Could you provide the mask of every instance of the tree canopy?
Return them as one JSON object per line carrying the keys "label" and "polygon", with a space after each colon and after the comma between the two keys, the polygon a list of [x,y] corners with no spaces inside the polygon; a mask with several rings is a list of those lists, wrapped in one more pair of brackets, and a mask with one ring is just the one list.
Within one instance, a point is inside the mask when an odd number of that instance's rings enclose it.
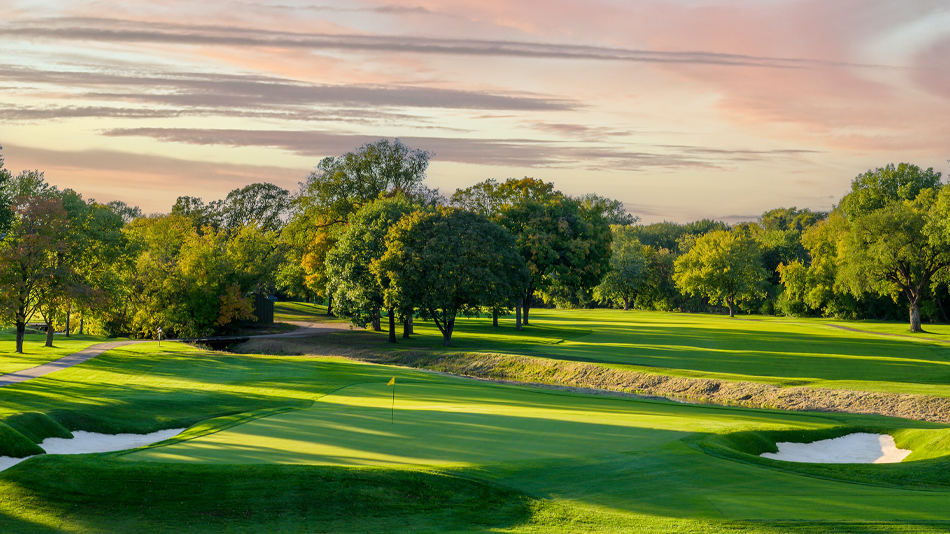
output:
{"label": "tree canopy", "polygon": [[385,254],[371,267],[384,291],[385,308],[401,310],[411,307],[418,308],[421,318],[433,320],[443,335],[443,344],[449,347],[457,315],[475,315],[482,308],[504,299],[514,299],[521,294],[526,278],[524,263],[509,232],[482,215],[454,208],[437,208],[415,212],[402,218],[387,235]]}
{"label": "tree canopy", "polygon": [[[326,265],[328,284],[336,300],[338,311],[348,317],[355,326],[364,327],[372,321],[378,319],[379,310],[385,306],[384,287],[371,268],[372,264],[380,259],[386,250],[386,236],[390,229],[404,216],[412,212],[415,208],[406,196],[398,195],[391,198],[383,198],[365,206],[354,213],[336,245],[327,254]],[[390,324],[390,340],[395,342],[395,324]],[[391,319],[396,310],[389,309]]]}
{"label": "tree canopy", "polygon": [[684,292],[709,298],[711,302],[728,305],[730,317],[734,316],[736,303],[763,295],[763,284],[766,274],[761,264],[761,254],[758,244],[752,239],[740,233],[721,230],[708,233],[698,238],[690,250],[676,260],[674,279],[678,287]]}

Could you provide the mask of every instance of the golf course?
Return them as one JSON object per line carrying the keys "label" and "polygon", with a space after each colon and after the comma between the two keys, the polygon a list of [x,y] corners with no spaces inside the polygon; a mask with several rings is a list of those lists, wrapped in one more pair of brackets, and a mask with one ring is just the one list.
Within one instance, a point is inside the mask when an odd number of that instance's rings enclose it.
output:
{"label": "golf course", "polygon": [[[215,352],[175,342],[146,342],[116,348],[74,367],[0,389],[0,456],[30,457],[0,473],[0,532],[942,532],[950,528],[950,430],[944,423],[859,413],[796,411],[674,401],[610,388],[572,387],[572,375],[534,374],[529,365],[593,365],[607,370],[676,378],[764,384],[769,387],[884,393],[902,391],[939,398],[948,396],[949,331],[936,325],[916,337],[898,335],[888,323],[831,323],[827,321],[604,310],[536,310],[531,326],[516,332],[507,316],[494,328],[490,318],[459,319],[453,348],[444,348],[433,324],[417,320],[413,337],[387,345],[384,332],[340,329],[311,337],[255,338],[230,352]],[[759,457],[780,442],[812,442],[859,432],[891,435],[899,448],[913,451],[903,462],[891,464],[825,464],[786,462]],[[143,434],[165,429],[185,429],[173,438],[135,450],[77,455],[41,454],[43,440],[79,432]],[[456,360],[518,358],[522,381],[479,380],[437,370]],[[26,350],[23,358],[36,365],[106,340],[92,337],[56,338],[56,351]],[[298,303],[280,303],[277,320],[325,322],[324,308]],[[13,343],[5,333],[0,345],[6,359]],[[29,366],[17,361],[5,373]]]}

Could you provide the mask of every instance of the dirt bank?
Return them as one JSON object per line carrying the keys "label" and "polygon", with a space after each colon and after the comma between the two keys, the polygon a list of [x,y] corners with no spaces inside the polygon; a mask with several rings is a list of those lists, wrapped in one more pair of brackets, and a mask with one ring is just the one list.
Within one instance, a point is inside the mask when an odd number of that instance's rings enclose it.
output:
{"label": "dirt bank", "polygon": [[379,362],[422,368],[470,377],[543,384],[677,398],[696,402],[789,410],[872,414],[945,423],[950,423],[950,399],[929,396],[826,389],[799,386],[783,388],[767,384],[666,376],[609,368],[594,364],[505,355],[463,354],[441,356],[406,353],[399,355],[372,354],[367,352],[348,356]]}

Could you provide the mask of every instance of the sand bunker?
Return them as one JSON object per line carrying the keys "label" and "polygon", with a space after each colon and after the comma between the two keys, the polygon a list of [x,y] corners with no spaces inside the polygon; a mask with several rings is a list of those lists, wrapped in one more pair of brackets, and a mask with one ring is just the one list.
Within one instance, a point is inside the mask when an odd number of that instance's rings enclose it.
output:
{"label": "sand bunker", "polygon": [[913,452],[909,450],[897,448],[893,437],[887,434],[882,435],[866,433],[856,433],[845,436],[808,443],[796,443],[786,442],[776,443],[779,453],[762,453],[761,457],[793,462],[820,463],[899,463]]}
{"label": "sand bunker", "polygon": [[[79,431],[73,432],[74,439],[54,438],[48,438],[39,445],[49,454],[77,454],[109,452],[133,449],[168,439],[180,433],[186,429],[169,429],[147,434],[119,434],[113,435]],[[29,458],[0,457],[0,472]]]}

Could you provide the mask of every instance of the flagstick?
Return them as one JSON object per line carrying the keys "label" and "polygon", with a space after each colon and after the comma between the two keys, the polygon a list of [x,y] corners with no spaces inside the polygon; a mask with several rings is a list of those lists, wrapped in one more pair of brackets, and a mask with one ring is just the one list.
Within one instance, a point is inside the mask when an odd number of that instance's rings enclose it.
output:
{"label": "flagstick", "polygon": [[391,424],[394,424],[394,408],[395,388],[395,382],[393,385],[392,401],[391,414]]}

